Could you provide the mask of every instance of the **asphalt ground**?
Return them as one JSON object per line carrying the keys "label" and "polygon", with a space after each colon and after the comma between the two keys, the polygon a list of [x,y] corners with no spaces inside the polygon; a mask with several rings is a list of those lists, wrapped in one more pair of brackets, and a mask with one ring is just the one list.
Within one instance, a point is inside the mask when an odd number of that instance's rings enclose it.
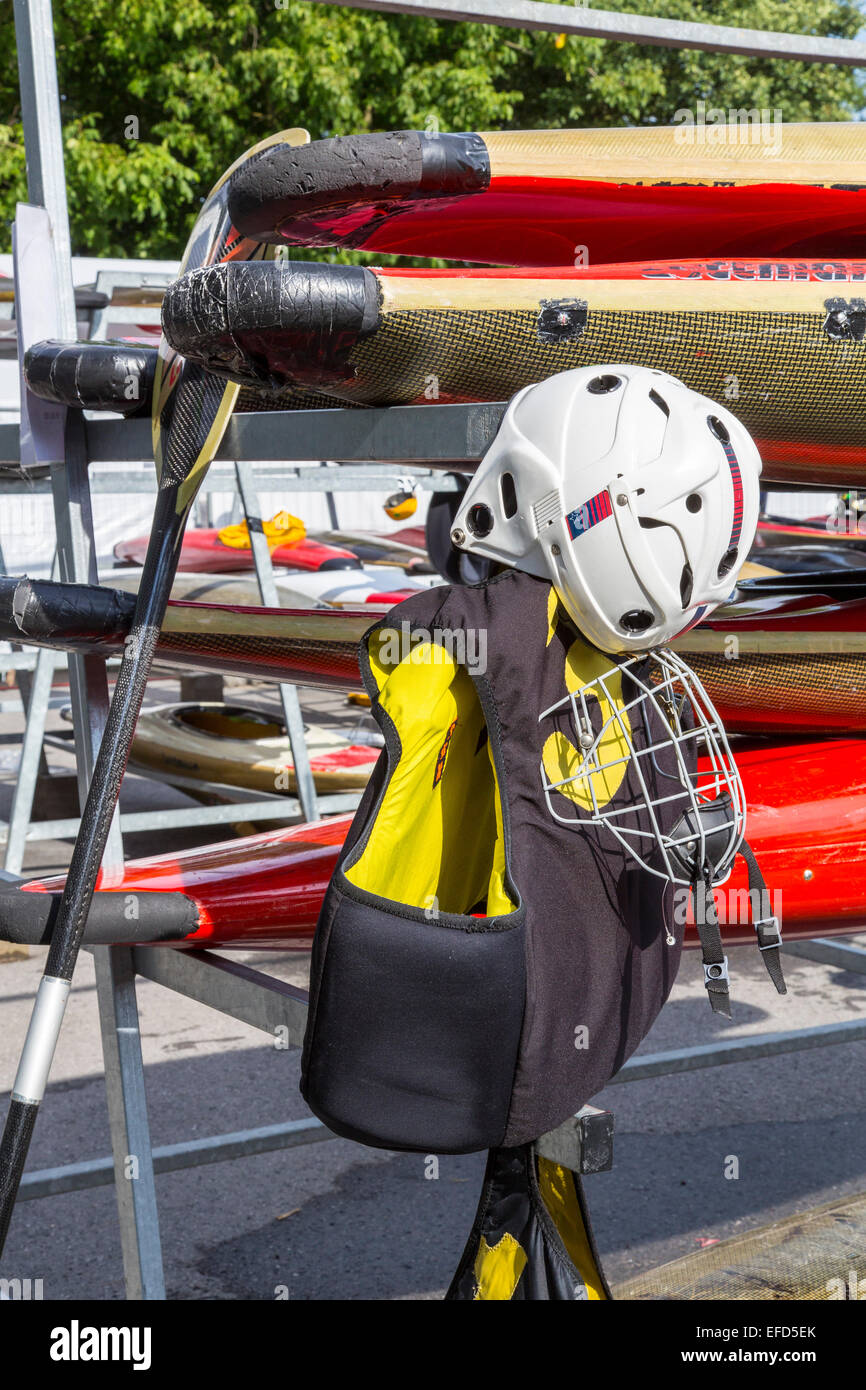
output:
{"label": "asphalt ground", "polygon": [[[658,1079],[611,1086],[594,1100],[616,1114],[614,1170],[587,1178],[585,1188],[608,1278],[615,1282],[699,1249],[701,1245],[866,1188],[866,1042],[855,1042]],[[284,1287],[292,1300],[438,1299],[446,1289],[468,1234],[480,1190],[483,1155],[439,1158],[437,1177],[424,1157],[371,1150],[341,1139],[159,1176],[156,1183],[169,1299],[272,1299]],[[152,1140],[155,1146],[298,1118],[307,1112],[297,1090],[298,1054],[275,1050],[266,1035],[142,980],[138,990]],[[640,1050],[650,1052],[861,1017],[866,1009],[866,977],[791,957],[785,962],[790,994],[777,997],[754,947],[731,951],[734,1021],[719,1019],[707,1006],[698,957],[688,952],[670,1001]],[[0,1277],[42,1279],[46,1299],[122,1299],[124,1291],[113,1187],[103,1187],[19,1204],[0,1268]],[[51,1080],[35,1133],[29,1167],[40,1169],[110,1153],[92,960],[85,952],[80,961]],[[40,949],[26,959],[0,963],[0,1095],[8,1095],[44,957]],[[307,956],[248,952],[233,956],[284,980],[305,983]],[[139,856],[214,837],[202,830],[131,836],[126,849]],[[134,777],[123,791],[126,808],[185,803],[180,794]],[[26,872],[54,870],[68,861],[70,842],[42,841],[29,846]],[[15,768],[10,745],[2,745],[0,815],[6,815]],[[338,706],[316,696],[315,717],[341,717]],[[15,731],[15,718],[3,715],[0,733]],[[168,685],[152,692],[157,699],[173,698]],[[51,751],[54,767],[69,760]]]}

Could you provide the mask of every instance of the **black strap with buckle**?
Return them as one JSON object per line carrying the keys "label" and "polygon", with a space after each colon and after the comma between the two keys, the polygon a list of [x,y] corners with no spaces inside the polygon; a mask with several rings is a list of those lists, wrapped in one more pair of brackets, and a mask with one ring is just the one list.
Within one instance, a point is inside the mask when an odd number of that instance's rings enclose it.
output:
{"label": "black strap with buckle", "polygon": [[724,955],[718,918],[713,895],[712,874],[709,864],[705,864],[702,877],[696,875],[693,884],[694,919],[701,943],[705,985],[712,1010],[731,1018],[727,956]]}
{"label": "black strap with buckle", "polygon": [[782,944],[780,925],[777,917],[771,913],[769,892],[760,868],[749,844],[743,839],[739,849],[747,865],[751,911],[759,948],[769,975],[778,993],[786,995],[787,989],[782,970],[780,949]]}

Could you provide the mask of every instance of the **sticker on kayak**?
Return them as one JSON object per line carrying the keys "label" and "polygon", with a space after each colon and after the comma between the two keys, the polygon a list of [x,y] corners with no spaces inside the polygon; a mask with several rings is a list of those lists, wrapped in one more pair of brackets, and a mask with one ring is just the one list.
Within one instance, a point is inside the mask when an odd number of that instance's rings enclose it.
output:
{"label": "sticker on kayak", "polygon": [[583,534],[601,521],[612,515],[612,507],[608,490],[604,490],[571,512],[567,514],[566,519],[570,536],[572,541]]}

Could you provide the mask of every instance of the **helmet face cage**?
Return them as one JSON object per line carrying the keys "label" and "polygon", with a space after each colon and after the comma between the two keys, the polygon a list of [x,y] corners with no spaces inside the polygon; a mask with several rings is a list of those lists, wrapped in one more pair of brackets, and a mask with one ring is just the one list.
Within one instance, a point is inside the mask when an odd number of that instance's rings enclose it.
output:
{"label": "helmet face cage", "polygon": [[[540,770],[547,808],[556,822],[578,828],[589,823],[605,827],[633,859],[657,877],[688,886],[707,872],[716,884],[728,877],[744,833],[746,810],[744,790],[722,723],[699,678],[678,655],[665,648],[650,651],[651,666],[643,678],[640,673],[646,652],[615,665],[541,713],[538,723],[550,726],[569,712],[577,735],[576,766],[559,780],[552,780],[542,759]],[[634,771],[641,793],[624,805],[600,804],[596,788],[618,786],[630,764]],[[636,747],[631,728],[640,721],[647,733],[646,746]],[[661,807],[677,811],[670,832],[662,829]],[[592,711],[610,711],[597,734],[593,726]],[[637,694],[626,701],[619,695],[626,677]],[[696,771],[696,751],[704,753],[708,766]],[[567,799],[575,802],[575,814],[562,814]],[[714,810],[712,822],[707,817],[707,808]],[[666,809],[663,820],[672,823]]]}

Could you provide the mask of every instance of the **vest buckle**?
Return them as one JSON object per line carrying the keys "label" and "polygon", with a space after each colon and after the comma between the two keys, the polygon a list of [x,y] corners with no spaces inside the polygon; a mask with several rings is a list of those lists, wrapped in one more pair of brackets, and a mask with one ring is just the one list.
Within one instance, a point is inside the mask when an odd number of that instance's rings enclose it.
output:
{"label": "vest buckle", "polygon": [[707,987],[722,982],[729,983],[728,963],[728,959],[726,955],[720,963],[704,963],[704,982]]}

